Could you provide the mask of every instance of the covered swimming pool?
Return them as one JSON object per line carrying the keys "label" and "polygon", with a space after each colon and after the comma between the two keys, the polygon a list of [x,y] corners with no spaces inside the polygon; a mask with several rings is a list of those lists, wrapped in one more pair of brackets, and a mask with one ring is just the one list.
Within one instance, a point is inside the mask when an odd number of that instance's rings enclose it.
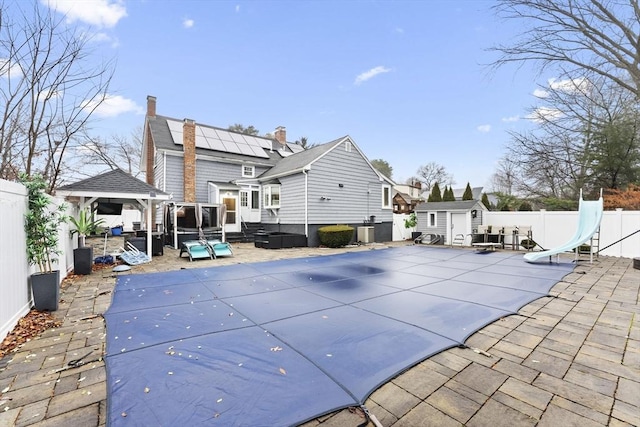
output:
{"label": "covered swimming pool", "polygon": [[572,263],[542,265],[525,263],[519,253],[494,252],[483,254],[461,249],[408,246],[397,248],[231,266],[183,270],[164,273],[121,276],[116,285],[112,304],[105,316],[107,323],[107,352],[108,424],[113,425],[295,425],[344,407],[360,406],[375,389],[420,361],[453,346],[462,345],[471,334],[499,318],[516,313],[524,305],[547,294],[552,286],[574,269]]}

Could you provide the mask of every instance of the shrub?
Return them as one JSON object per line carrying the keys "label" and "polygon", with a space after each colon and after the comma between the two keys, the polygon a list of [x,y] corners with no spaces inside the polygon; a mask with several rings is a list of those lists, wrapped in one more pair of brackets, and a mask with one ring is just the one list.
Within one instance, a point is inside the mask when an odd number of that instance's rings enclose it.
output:
{"label": "shrub", "polygon": [[319,228],[318,232],[321,245],[333,248],[342,247],[349,244],[353,236],[354,228],[347,225],[336,225],[334,226],[327,226]]}

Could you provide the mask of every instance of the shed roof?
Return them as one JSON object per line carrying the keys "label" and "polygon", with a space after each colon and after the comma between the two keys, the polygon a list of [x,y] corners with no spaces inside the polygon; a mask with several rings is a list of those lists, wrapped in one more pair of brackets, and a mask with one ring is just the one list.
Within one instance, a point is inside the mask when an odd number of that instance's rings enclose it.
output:
{"label": "shed roof", "polygon": [[427,202],[421,203],[415,207],[415,211],[467,211],[479,207],[483,210],[487,210],[486,209],[483,204],[477,200],[469,200],[465,201],[459,201],[437,202]]}

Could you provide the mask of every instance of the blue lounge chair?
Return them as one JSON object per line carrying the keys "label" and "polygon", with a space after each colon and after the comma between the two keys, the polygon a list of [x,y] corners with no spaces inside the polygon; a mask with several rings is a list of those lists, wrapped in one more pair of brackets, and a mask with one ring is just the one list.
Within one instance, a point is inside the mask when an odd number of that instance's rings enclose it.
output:
{"label": "blue lounge chair", "polygon": [[189,257],[190,261],[197,259],[201,259],[205,258],[214,259],[220,256],[232,256],[233,254],[230,244],[219,240],[192,240],[190,241],[186,241],[182,244],[179,256],[181,257],[185,252]]}

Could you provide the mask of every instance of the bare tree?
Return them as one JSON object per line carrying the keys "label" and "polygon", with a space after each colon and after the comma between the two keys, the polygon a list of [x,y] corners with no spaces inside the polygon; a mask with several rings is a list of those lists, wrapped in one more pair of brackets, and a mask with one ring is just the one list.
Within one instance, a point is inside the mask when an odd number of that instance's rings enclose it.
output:
{"label": "bare tree", "polygon": [[140,167],[143,129],[139,125],[128,137],[123,135],[114,135],[108,140],[86,136],[86,141],[82,146],[77,149],[79,153],[78,158],[82,158],[85,164],[103,168],[107,167],[112,170],[117,168],[121,169],[135,177],[140,176]]}
{"label": "bare tree", "polygon": [[440,185],[452,185],[455,183],[451,174],[447,173],[445,167],[435,162],[431,162],[420,167],[417,172],[417,177],[423,184],[423,190],[427,192],[431,191],[433,185],[437,183]]}
{"label": "bare tree", "polygon": [[[635,181],[637,177],[640,148],[637,131],[640,120],[636,99],[633,93],[612,83],[604,78],[594,74],[592,79],[571,80],[547,89],[545,98],[541,100],[542,104],[532,110],[529,116],[537,125],[536,129],[526,132],[511,132],[511,142],[507,149],[506,162],[501,163],[494,177],[494,183],[509,185],[519,193],[526,196],[563,199],[575,199],[581,189],[588,191],[600,186],[618,186]],[[503,193],[510,194],[502,188]]]}
{"label": "bare tree", "polygon": [[92,114],[105,99],[113,73],[112,63],[107,62],[94,65],[89,33],[69,25],[63,17],[56,17],[56,12],[34,1],[31,8],[23,9],[20,3],[0,6],[0,106],[4,110],[0,128],[0,177],[13,178],[20,172],[30,175],[40,172],[48,182],[48,191],[52,191],[61,178],[65,158],[69,150],[78,144],[78,138],[84,130]]}
{"label": "bare tree", "polygon": [[596,74],[635,94],[636,98],[640,99],[640,8],[637,0],[500,0],[494,8],[499,17],[516,20],[522,31],[510,44],[499,45],[491,49],[501,55],[492,65],[498,67],[510,63],[536,62],[542,70],[549,67],[557,67],[554,71],[561,72],[561,77],[574,79],[585,74]]}
{"label": "bare tree", "polygon": [[499,192],[505,194],[512,195],[517,189],[516,184],[520,174],[518,164],[511,159],[508,155],[504,155],[498,162],[495,173],[491,177],[492,188],[493,192]]}

